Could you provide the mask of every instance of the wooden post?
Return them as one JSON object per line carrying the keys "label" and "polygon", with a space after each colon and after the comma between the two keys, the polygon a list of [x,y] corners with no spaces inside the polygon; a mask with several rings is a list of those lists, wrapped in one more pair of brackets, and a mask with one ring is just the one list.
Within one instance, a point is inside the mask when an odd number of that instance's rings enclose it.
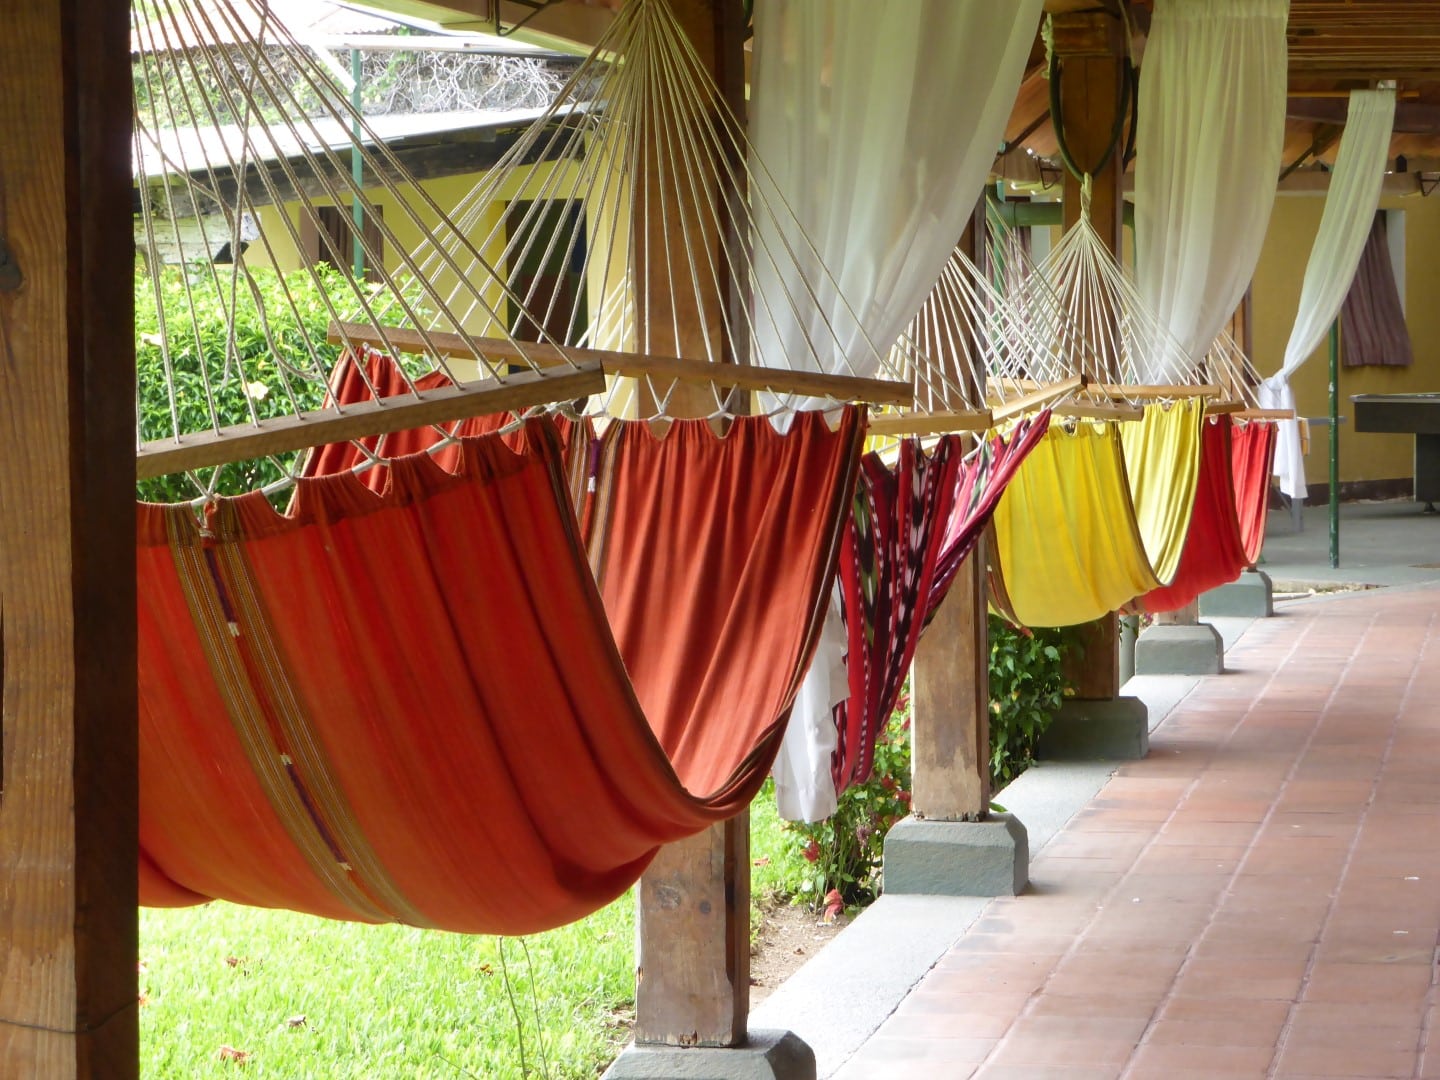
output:
{"label": "wooden post", "polygon": [[0,525],[0,609],[3,613],[3,800],[0,806],[0,1076],[39,1079],[137,1076],[137,795],[134,501],[134,405],[129,36],[127,5],[103,0],[30,0],[7,4],[0,52],[0,234],[19,273],[0,286],[0,458],[5,464]]}
{"label": "wooden post", "polygon": [[989,655],[985,576],[986,552],[983,538],[962,566],[917,649],[912,676],[912,811],[928,820],[982,820],[988,812],[990,801],[989,699],[988,667]]}
{"label": "wooden post", "polygon": [[[1094,167],[1105,154],[1115,130],[1117,92],[1123,77],[1121,22],[1106,12],[1057,13],[1053,18],[1053,46],[1062,64],[1061,98],[1066,140],[1076,166],[1091,173],[1090,219],[1096,231],[1112,254],[1123,251],[1123,136],[1101,168]],[[1119,618],[1112,613],[1082,628],[1083,655],[1072,662],[1067,673],[1076,686],[1076,698],[1088,700],[1114,699],[1119,693]],[[1081,182],[1067,170],[1064,183],[1063,218],[1067,229],[1080,217]],[[1104,377],[1118,382],[1118,372],[1110,371]]]}
{"label": "wooden post", "polygon": [[[685,841],[665,846],[640,881],[638,901],[636,1043],[733,1048],[746,1042],[749,1005],[749,811]],[[684,186],[670,183],[662,201],[657,190],[668,178],[653,171],[641,180],[646,190],[640,203],[655,219],[645,231],[643,222],[634,222],[637,256],[637,298],[643,347],[685,358],[705,359],[724,323],[719,314],[727,299],[715,285],[696,302],[696,290],[670,281],[689,267],[677,229],[661,229],[660,210],[668,205],[673,216],[696,222],[704,218],[676,208]],[[721,0],[669,0],[701,58],[710,58],[726,98],[734,101],[732,84],[743,68],[738,5]],[[714,408],[709,389],[680,386],[671,395],[669,413],[676,416],[708,414]],[[641,159],[658,164],[659,154]]]}
{"label": "wooden post", "polygon": [[[985,578],[987,552],[983,538],[957,573],[950,590],[920,642],[912,668],[912,810],[916,816],[934,820],[982,820],[988,813],[990,800],[988,611]],[[982,196],[959,244],[978,266],[986,266],[985,200]],[[956,370],[951,376],[964,380],[976,394],[983,385],[983,373]]]}

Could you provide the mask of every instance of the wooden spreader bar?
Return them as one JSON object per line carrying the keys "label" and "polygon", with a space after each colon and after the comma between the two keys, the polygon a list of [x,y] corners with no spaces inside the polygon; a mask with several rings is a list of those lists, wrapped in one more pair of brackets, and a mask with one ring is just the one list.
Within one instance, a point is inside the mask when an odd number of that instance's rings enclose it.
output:
{"label": "wooden spreader bar", "polygon": [[356,324],[331,322],[328,341],[339,345],[367,344],[377,348],[420,354],[477,358],[491,362],[517,363],[545,367],[594,362],[608,375],[710,383],[726,389],[763,390],[877,404],[912,405],[915,392],[910,382],[856,377],[746,365],[719,364],[698,360],[526,342],[518,343],[500,339]]}
{"label": "wooden spreader bar", "polygon": [[1121,404],[1104,404],[1084,402],[1076,402],[1057,406],[1052,410],[1055,416],[1066,418],[1096,420],[1114,420],[1119,421],[1144,419],[1144,411],[1140,406]]}
{"label": "wooden spreader bar", "polygon": [[991,411],[995,421],[1000,422],[1020,414],[1042,408],[1084,389],[1088,384],[1088,377],[1083,374],[1075,374],[1055,383],[1042,385],[1012,401],[992,405]]}
{"label": "wooden spreader bar", "polygon": [[1284,409],[1265,409],[1256,408],[1252,409],[1245,409],[1233,414],[1235,419],[1248,420],[1293,420],[1297,418],[1294,410]]}
{"label": "wooden spreader bar", "polygon": [[981,432],[989,430],[995,423],[990,409],[961,411],[943,411],[932,413],[910,412],[898,414],[871,414],[866,429],[871,436],[921,436],[960,432]]}
{"label": "wooden spreader bar", "polygon": [[1212,384],[1186,385],[1169,385],[1095,384],[1090,388],[1092,392],[1115,398],[1134,400],[1187,399],[1201,397],[1217,397],[1222,391],[1222,387]]}
{"label": "wooden spreader bar", "polygon": [[219,430],[146,443],[137,453],[136,476],[141,479],[268,456],[272,454],[490,414],[516,411],[604,392],[605,378],[599,363],[587,362],[572,371],[549,374],[526,371],[507,376],[504,383],[486,380],[346,406],[342,412],[334,409],[317,410],[254,424],[237,425]]}

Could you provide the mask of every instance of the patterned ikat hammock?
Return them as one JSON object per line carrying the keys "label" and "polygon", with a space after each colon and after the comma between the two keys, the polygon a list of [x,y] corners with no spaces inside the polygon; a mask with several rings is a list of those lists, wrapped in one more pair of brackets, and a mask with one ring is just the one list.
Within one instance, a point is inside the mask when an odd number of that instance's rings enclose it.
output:
{"label": "patterned ikat hammock", "polygon": [[868,779],[879,734],[894,709],[922,632],[985,528],[1011,477],[1048,428],[1049,414],[1044,412],[1022,421],[1008,439],[993,434],[967,459],[959,436],[944,436],[928,456],[913,439],[901,441],[897,465],[892,469],[875,453],[864,456],[851,515],[846,527],[840,563],[841,598],[848,640],[849,698],[834,709],[838,738],[831,769],[837,793]]}

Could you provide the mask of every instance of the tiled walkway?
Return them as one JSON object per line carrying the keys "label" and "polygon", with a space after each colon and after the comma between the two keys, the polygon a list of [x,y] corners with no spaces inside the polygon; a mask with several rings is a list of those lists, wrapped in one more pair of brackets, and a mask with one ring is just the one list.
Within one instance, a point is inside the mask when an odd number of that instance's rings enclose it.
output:
{"label": "tiled walkway", "polygon": [[1440,590],[1383,591],[1294,607],[1283,617],[1256,623],[1227,657],[1228,674],[1204,680],[1153,736],[1150,757],[1121,768],[1096,799],[1033,859],[1027,894],[995,902],[838,1075],[846,1080],[1054,1077],[1134,1080],[1249,1077],[1440,1077],[1440,997],[1435,982],[1440,927]]}

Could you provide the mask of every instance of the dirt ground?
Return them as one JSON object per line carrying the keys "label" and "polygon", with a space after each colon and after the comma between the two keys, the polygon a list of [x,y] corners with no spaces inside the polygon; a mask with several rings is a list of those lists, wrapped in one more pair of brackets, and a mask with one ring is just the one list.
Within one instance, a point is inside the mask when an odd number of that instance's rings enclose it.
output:
{"label": "dirt ground", "polygon": [[767,997],[788,977],[816,953],[846,925],[847,919],[842,914],[833,922],[825,924],[818,915],[802,905],[793,905],[783,902],[766,901],[759,904],[761,923],[752,941],[750,990],[752,1008]]}

